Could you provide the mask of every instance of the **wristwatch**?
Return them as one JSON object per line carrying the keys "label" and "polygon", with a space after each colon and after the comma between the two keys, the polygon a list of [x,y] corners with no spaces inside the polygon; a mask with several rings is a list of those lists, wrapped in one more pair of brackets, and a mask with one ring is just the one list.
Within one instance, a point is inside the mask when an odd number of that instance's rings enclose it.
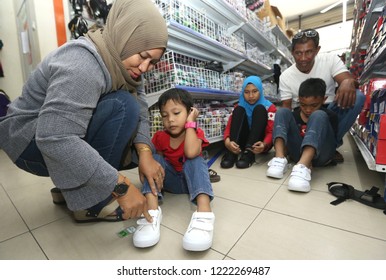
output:
{"label": "wristwatch", "polygon": [[113,196],[117,198],[117,197],[121,197],[125,195],[127,193],[129,186],[124,182],[120,183],[118,183],[115,187],[112,193]]}
{"label": "wristwatch", "polygon": [[197,129],[197,122],[186,122],[185,124],[185,128],[192,128]]}

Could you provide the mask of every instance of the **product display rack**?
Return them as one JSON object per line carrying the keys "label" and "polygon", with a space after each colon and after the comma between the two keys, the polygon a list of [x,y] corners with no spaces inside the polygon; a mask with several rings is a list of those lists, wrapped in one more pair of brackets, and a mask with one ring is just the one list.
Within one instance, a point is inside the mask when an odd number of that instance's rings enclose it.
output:
{"label": "product display rack", "polygon": [[[355,69],[354,74],[362,85],[372,78],[386,77],[386,33],[385,8],[386,4],[384,0],[357,0],[355,4],[354,17],[354,25],[351,43],[352,69]],[[385,141],[378,138],[381,125],[386,125],[383,121],[377,120],[381,116],[369,112],[369,122],[372,124],[360,125],[357,121],[353,126],[350,132],[369,169],[374,171],[386,173],[386,165],[377,161],[378,156],[377,153],[386,153],[384,149],[377,151],[377,147],[380,141]]]}
{"label": "product display rack", "polygon": [[[152,0],[165,19],[169,35],[167,49],[161,60],[153,70],[144,74],[144,83],[149,112],[155,112],[154,106],[163,92],[171,88],[180,88],[189,91],[195,100],[199,99],[208,101],[200,111],[199,122],[203,127],[210,142],[221,141],[227,118],[231,112],[232,107],[222,110],[208,109],[209,105],[217,101],[225,104],[231,104],[239,98],[243,79],[248,75],[259,75],[264,82],[264,91],[266,98],[274,102],[278,101],[277,94],[277,87],[272,84],[273,70],[274,64],[279,64],[283,71],[293,63],[291,54],[288,48],[289,40],[278,27],[270,28],[257,17],[256,13],[249,10],[246,6],[244,0]],[[162,128],[158,126],[158,117],[150,115],[151,119],[156,121],[152,125],[152,130]],[[214,69],[206,66],[214,62],[220,64],[222,68]],[[84,13],[85,18],[90,17]]]}
{"label": "product display rack", "polygon": [[[221,62],[224,68],[223,73],[231,70],[241,71],[248,75],[258,75],[264,80],[273,76],[273,65],[275,61],[280,61],[282,66],[286,67],[292,64],[292,58],[289,50],[285,46],[289,41],[282,42],[282,38],[284,34],[276,37],[270,28],[265,28],[261,22],[254,13],[255,18],[251,18],[251,11],[247,10],[244,1],[230,0],[197,0],[193,1],[175,0],[152,0],[158,6],[167,23],[169,36],[168,45],[168,49],[179,53],[183,55],[189,56],[207,61],[214,61]],[[216,23],[216,37],[220,34],[229,37],[240,34],[245,41],[244,45],[256,46],[263,52],[265,57],[270,57],[270,59],[251,59],[248,55],[248,51],[236,49],[222,43],[221,40],[213,38],[211,30],[198,32],[195,21],[196,17],[205,18],[200,13],[208,19],[200,27],[201,30],[203,25],[212,27],[207,21]],[[219,100],[229,100],[238,98],[239,92],[223,92],[217,89],[214,92],[206,88],[189,92],[195,93],[206,94],[209,99],[213,98],[214,93]],[[155,103],[162,91],[154,93],[154,92],[148,94],[149,107]],[[194,18],[180,15],[186,12],[191,8],[195,11]],[[177,22],[176,16],[184,17],[181,21]],[[190,27],[184,25],[183,21],[189,21]],[[230,3],[239,3],[238,8]],[[275,30],[276,33],[281,30]]]}
{"label": "product display rack", "polygon": [[[386,45],[383,39],[383,47],[377,48],[376,53],[370,54],[365,52],[368,50],[372,43],[372,37],[374,33],[374,25],[382,14],[385,4],[385,0],[357,0],[355,4],[354,17],[354,25],[351,43],[351,55],[354,64],[360,64],[360,70],[357,74],[359,82],[362,84],[372,77],[386,76],[386,65],[384,62],[386,58]],[[367,60],[360,58],[366,53]]]}

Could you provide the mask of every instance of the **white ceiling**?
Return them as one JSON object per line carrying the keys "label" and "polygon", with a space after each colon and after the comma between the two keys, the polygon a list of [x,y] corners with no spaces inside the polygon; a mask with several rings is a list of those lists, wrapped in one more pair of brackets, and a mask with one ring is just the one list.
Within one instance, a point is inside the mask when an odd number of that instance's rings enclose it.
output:
{"label": "white ceiling", "polygon": [[[301,15],[303,17],[310,14],[319,13],[323,9],[340,0],[269,0],[269,2],[272,6],[276,6],[287,21],[297,18]],[[351,0],[347,2],[354,2]],[[342,6],[342,4],[339,5]]]}

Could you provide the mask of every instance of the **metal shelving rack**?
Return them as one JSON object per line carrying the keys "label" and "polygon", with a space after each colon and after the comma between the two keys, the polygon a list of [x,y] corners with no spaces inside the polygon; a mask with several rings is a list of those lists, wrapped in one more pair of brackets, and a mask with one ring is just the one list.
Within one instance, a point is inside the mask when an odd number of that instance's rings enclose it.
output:
{"label": "metal shelving rack", "polygon": [[[373,27],[381,14],[386,4],[385,0],[372,0],[370,5],[367,11],[362,9],[365,0],[356,0],[356,8],[354,16],[354,25],[351,46],[351,53],[355,55],[364,50],[368,49],[371,43],[371,39],[373,34]],[[378,49],[376,54],[372,58],[370,62],[364,67],[363,71],[358,79],[361,84],[365,83],[370,78],[386,76],[386,66],[385,62],[386,58],[386,42],[383,40],[383,45]],[[355,131],[355,126],[359,124],[354,124],[354,125],[350,132],[369,169],[374,171],[381,172],[386,174],[386,165],[381,164],[377,164],[374,157],[366,145]],[[365,11],[366,14],[363,18],[362,16]],[[364,23],[360,27],[359,23]],[[386,175],[385,177],[385,186],[386,184]],[[354,55],[354,60],[357,59]]]}

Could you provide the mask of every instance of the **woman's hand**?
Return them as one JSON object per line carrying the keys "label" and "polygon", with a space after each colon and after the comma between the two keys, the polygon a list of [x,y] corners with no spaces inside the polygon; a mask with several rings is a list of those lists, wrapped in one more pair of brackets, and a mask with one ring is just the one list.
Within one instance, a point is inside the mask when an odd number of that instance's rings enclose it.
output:
{"label": "woman's hand", "polygon": [[139,218],[142,214],[148,222],[152,222],[152,218],[148,212],[147,203],[146,197],[131,183],[127,183],[129,186],[127,193],[123,196],[116,198],[123,212],[122,216],[124,220],[125,219],[134,218]]}
{"label": "woman's hand", "polygon": [[159,191],[161,191],[163,187],[163,183],[165,176],[165,172],[163,168],[160,163],[153,158],[151,150],[147,151],[139,151],[139,163],[138,167],[140,179],[143,184],[145,177],[148,181],[153,194],[157,196]]}

